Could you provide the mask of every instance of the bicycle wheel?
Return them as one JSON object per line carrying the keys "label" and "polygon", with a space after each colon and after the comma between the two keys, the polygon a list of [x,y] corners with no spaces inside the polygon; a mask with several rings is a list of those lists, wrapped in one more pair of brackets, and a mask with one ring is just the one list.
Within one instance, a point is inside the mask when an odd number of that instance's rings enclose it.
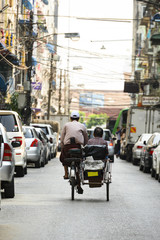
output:
{"label": "bicycle wheel", "polygon": [[107,181],[106,186],[106,200],[109,201],[109,181]]}
{"label": "bicycle wheel", "polygon": [[74,187],[75,189],[75,178],[73,177],[71,177],[71,199],[74,200],[74,195],[75,191]]}

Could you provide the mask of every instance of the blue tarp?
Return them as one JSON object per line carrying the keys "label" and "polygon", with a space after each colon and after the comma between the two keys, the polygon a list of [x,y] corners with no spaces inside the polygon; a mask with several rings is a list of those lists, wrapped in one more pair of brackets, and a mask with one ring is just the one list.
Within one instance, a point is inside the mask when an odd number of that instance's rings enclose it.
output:
{"label": "blue tarp", "polygon": [[33,6],[32,8],[32,5],[29,0],[22,0],[22,4],[29,10],[32,10]]}
{"label": "blue tarp", "polygon": [[43,3],[47,5],[48,5],[48,0],[42,0]]}
{"label": "blue tarp", "polygon": [[35,57],[32,56],[32,66],[36,66],[37,65],[37,61]]}
{"label": "blue tarp", "polygon": [[160,22],[160,13],[156,13],[152,18],[152,21],[159,22]]}
{"label": "blue tarp", "polygon": [[46,46],[49,51],[49,52],[54,53],[55,53],[54,46],[54,45],[47,43]]}

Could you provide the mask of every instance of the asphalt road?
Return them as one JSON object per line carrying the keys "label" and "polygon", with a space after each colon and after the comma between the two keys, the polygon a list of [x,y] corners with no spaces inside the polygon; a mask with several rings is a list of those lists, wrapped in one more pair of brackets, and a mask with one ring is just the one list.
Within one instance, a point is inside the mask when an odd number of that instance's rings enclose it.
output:
{"label": "asphalt road", "polygon": [[2,209],[0,213],[0,240],[92,240],[116,240],[158,240],[160,236],[160,226],[159,228],[160,216],[159,212],[160,206],[160,183],[151,178],[150,174],[145,174],[139,171],[138,167],[131,164],[123,160],[116,159],[112,169],[112,182],[110,185],[110,201],[106,202],[106,190],[104,185],[100,188],[92,189],[84,185],[84,194],[80,195],[76,194],[75,201],[70,201],[70,186],[67,180],[63,180],[63,169],[57,158],[51,160],[45,168],[37,169],[29,167],[27,176],[23,178],[16,178],[16,197],[13,199],[2,199]]}

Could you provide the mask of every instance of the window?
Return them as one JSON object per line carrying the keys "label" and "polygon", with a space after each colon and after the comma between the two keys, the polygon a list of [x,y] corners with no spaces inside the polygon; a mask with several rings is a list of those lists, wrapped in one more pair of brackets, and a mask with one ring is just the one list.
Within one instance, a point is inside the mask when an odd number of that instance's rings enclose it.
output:
{"label": "window", "polygon": [[34,138],[34,136],[32,130],[28,128],[25,128],[26,131],[24,135],[26,139],[27,138]]}
{"label": "window", "polygon": [[6,129],[7,132],[17,132],[19,131],[17,123],[14,115],[10,114],[11,115],[0,115],[0,123],[2,123],[2,124]]}

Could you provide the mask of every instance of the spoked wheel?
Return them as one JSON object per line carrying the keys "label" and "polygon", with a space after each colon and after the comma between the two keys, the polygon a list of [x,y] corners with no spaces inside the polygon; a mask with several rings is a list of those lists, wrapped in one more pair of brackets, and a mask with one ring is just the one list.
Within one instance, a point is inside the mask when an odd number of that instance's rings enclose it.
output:
{"label": "spoked wheel", "polygon": [[107,181],[106,186],[106,200],[109,201],[109,181]]}
{"label": "spoked wheel", "polygon": [[75,178],[73,177],[71,177],[71,199],[74,200],[75,186]]}

